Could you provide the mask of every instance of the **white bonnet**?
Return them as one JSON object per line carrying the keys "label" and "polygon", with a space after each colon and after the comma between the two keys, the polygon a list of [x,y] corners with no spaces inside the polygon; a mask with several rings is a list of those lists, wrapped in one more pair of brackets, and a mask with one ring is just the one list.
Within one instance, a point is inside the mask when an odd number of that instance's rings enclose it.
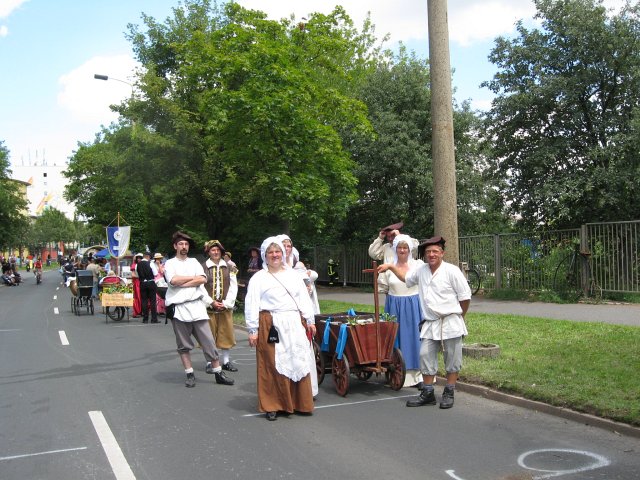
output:
{"label": "white bonnet", "polygon": [[397,251],[397,247],[399,243],[406,243],[409,248],[411,249],[412,241],[410,236],[405,234],[398,234],[394,239],[392,245],[394,256],[393,264],[397,264],[398,260]]}
{"label": "white bonnet", "polygon": [[269,246],[274,243],[279,246],[284,257],[285,249],[283,245],[281,236],[273,236],[265,239],[262,243],[260,249],[261,256],[263,263],[263,269],[267,269],[268,267],[266,259],[266,251]]}

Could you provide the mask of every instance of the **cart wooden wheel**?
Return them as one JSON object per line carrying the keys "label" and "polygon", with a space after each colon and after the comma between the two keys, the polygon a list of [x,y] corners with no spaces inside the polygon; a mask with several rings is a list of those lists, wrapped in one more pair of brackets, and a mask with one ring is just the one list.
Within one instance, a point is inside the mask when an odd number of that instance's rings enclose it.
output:
{"label": "cart wooden wheel", "polygon": [[334,385],[338,394],[345,397],[349,388],[349,383],[350,369],[347,357],[343,353],[342,359],[338,359],[335,353],[332,363],[332,374]]}
{"label": "cart wooden wheel", "polygon": [[386,375],[387,380],[390,386],[394,390],[400,390],[404,384],[406,373],[405,363],[400,349],[394,347],[387,370]]}
{"label": "cart wooden wheel", "polygon": [[124,318],[125,312],[125,308],[123,307],[106,307],[106,315],[113,321],[120,321]]}
{"label": "cart wooden wheel", "polygon": [[318,385],[322,384],[325,376],[325,362],[323,354],[320,349],[316,341],[312,339],[312,343],[314,354],[317,373],[317,381]]}
{"label": "cart wooden wheel", "polygon": [[356,377],[361,381],[366,381],[370,379],[372,377],[373,373],[372,371],[359,371],[355,373]]}

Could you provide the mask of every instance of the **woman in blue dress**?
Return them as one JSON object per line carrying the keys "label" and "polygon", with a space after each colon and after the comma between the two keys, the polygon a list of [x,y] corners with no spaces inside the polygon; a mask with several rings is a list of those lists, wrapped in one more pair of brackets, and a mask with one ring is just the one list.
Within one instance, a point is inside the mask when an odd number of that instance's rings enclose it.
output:
{"label": "woman in blue dress", "polygon": [[[421,319],[421,313],[417,286],[407,288],[405,283],[397,278],[392,271],[388,270],[378,276],[379,291],[387,293],[384,311],[389,314],[396,316],[399,326],[397,340],[397,345],[400,349],[404,358],[406,369],[405,387],[414,386],[420,387],[422,378],[420,371],[420,348],[419,323]],[[405,273],[423,264],[422,260],[416,260],[411,257],[410,251],[411,239],[408,235],[400,234],[393,239],[394,263],[398,268]]]}

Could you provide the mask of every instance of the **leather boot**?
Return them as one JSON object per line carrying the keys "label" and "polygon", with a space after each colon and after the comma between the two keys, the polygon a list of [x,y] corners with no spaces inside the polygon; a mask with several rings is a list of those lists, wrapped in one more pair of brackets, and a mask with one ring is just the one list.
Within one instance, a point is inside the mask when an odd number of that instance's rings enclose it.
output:
{"label": "leather boot", "polygon": [[407,407],[415,407],[427,405],[433,405],[437,404],[433,388],[429,391],[423,389],[420,394],[416,399],[407,401],[406,404]]}
{"label": "leather boot", "polygon": [[442,409],[447,409],[453,407],[454,403],[454,389],[453,389],[449,387],[445,386],[439,407]]}

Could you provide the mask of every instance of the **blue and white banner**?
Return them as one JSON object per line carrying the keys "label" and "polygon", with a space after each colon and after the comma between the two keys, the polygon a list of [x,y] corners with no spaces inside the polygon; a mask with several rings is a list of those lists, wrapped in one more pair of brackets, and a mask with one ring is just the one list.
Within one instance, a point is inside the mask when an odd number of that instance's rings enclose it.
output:
{"label": "blue and white banner", "polygon": [[106,227],[108,247],[111,256],[118,257],[124,256],[129,247],[131,226],[122,226],[118,227]]}

